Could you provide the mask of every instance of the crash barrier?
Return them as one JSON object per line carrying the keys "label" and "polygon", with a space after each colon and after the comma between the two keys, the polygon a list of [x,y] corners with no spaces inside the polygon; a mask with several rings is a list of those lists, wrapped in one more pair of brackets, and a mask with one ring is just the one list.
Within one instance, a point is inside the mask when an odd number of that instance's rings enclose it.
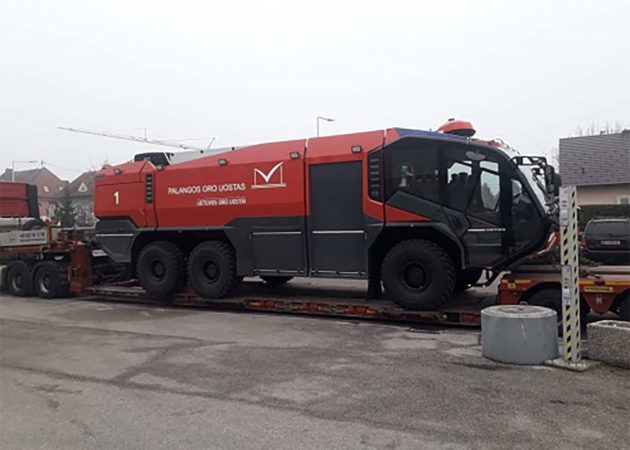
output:
{"label": "crash barrier", "polygon": [[590,359],[630,369],[630,322],[611,320],[604,320],[587,325],[588,341],[588,355]]}
{"label": "crash barrier", "polygon": [[499,362],[517,364],[541,364],[558,356],[557,323],[557,316],[556,312],[548,308],[530,305],[507,305],[503,306],[494,306],[483,309],[481,315],[482,356]]}

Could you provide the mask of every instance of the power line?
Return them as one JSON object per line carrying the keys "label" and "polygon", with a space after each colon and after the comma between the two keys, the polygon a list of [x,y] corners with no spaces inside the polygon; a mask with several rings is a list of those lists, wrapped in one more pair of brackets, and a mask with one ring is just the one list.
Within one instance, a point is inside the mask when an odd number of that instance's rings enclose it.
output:
{"label": "power line", "polygon": [[81,173],[86,172],[83,170],[73,169],[60,166],[50,163],[46,161],[41,161],[41,164],[45,166],[49,166],[60,170],[64,170],[70,172]]}

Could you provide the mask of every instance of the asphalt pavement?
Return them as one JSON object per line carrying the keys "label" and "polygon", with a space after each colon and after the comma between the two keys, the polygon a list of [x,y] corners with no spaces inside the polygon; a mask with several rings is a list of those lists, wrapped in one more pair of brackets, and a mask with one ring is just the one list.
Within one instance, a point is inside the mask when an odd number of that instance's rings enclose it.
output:
{"label": "asphalt pavement", "polygon": [[47,300],[0,295],[0,449],[63,449],[127,448],[132,449],[215,448],[237,449],[422,448],[628,448],[630,440],[630,371],[603,366],[580,374],[544,366],[523,367],[498,364],[481,357],[478,329],[417,327],[361,321],[245,312],[226,312],[69,299]]}

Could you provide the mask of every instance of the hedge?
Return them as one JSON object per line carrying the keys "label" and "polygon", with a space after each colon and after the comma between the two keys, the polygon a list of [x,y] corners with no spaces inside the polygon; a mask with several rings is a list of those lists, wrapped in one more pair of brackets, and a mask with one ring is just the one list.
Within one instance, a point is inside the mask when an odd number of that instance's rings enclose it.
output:
{"label": "hedge", "polygon": [[582,230],[590,219],[596,217],[630,217],[630,204],[605,204],[601,205],[586,205],[580,206],[579,217],[579,226]]}

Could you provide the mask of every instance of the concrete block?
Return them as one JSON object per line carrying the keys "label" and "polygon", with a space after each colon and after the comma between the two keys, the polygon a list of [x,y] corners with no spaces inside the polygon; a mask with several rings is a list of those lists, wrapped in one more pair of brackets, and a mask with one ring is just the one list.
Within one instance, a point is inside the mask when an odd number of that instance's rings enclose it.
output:
{"label": "concrete block", "polygon": [[609,364],[630,369],[630,322],[611,320],[605,320],[587,324],[588,348],[588,355],[590,359],[600,361]]}
{"label": "concrete block", "polygon": [[516,364],[541,364],[558,356],[557,329],[557,315],[553,310],[539,306],[527,305],[505,305],[485,308],[481,313],[482,356],[500,362]]}

